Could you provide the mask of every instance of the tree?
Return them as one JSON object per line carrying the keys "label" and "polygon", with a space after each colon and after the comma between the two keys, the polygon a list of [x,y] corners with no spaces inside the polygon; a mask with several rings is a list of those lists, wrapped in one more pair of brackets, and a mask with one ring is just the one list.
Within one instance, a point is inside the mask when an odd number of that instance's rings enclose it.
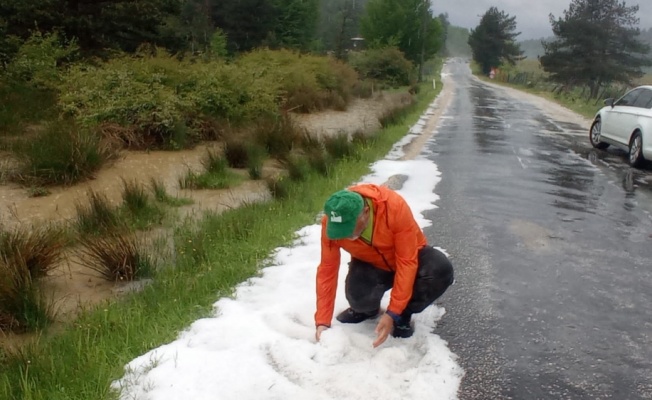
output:
{"label": "tree", "polygon": [[519,46],[515,40],[521,32],[515,32],[516,26],[515,17],[511,17],[502,11],[500,11],[495,7],[491,7],[482,17],[480,22],[476,29],[472,30],[468,40],[468,43],[472,51],[473,60],[481,66],[483,73],[488,74],[493,67],[498,67],[506,62],[512,65],[517,61],[522,59],[522,53]]}
{"label": "tree", "polygon": [[360,20],[366,4],[366,0],[322,0],[320,7],[320,16],[318,30],[318,37],[324,50],[332,50],[337,58],[344,58],[347,49],[350,47],[351,39],[359,35],[359,30]]}
{"label": "tree", "polygon": [[420,75],[425,61],[435,55],[443,47],[443,28],[440,20],[432,15],[429,0],[369,0],[366,7],[366,13],[361,22],[361,32],[370,46],[377,47],[397,46],[405,54],[406,58],[419,66]]}
{"label": "tree", "polygon": [[316,34],[319,10],[319,0],[273,0],[274,7],[276,11],[271,32],[273,40],[268,40],[268,44],[273,45],[273,47],[280,47],[307,50],[314,39]]}
{"label": "tree", "polygon": [[639,22],[635,16],[639,6],[629,6],[617,0],[573,0],[568,10],[564,10],[564,17],[557,19],[550,15],[555,40],[543,43],[545,52],[540,61],[545,71],[550,73],[549,80],[566,85],[587,85],[590,89],[590,98],[597,98],[600,87],[606,84],[614,82],[630,84],[633,78],[642,76],[641,67],[652,65],[652,61],[647,57],[650,47],[637,40],[640,30],[634,26]]}
{"label": "tree", "polygon": [[61,32],[63,36],[69,39],[75,38],[83,52],[95,52],[110,48],[133,51],[143,42],[158,44],[160,29],[170,15],[178,15],[181,0],[117,0],[107,1],[85,0],[0,0],[0,13],[3,17],[7,35],[12,35],[26,40],[36,30],[46,32]]}

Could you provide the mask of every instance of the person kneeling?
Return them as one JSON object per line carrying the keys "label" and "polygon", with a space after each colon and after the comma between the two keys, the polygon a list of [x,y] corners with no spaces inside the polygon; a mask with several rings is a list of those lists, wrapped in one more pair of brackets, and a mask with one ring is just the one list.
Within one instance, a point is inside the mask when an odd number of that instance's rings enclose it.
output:
{"label": "person kneeling", "polygon": [[443,294],[454,281],[453,265],[442,252],[428,245],[426,238],[413,216],[408,204],[398,193],[386,187],[372,184],[361,184],[335,193],[325,202],[321,238],[321,259],[317,271],[316,283],[317,309],[315,314],[316,338],[318,342],[323,331],[331,326],[342,249],[351,255],[345,286],[345,294],[350,307],[335,317],[342,323],[358,323],[379,315],[381,299],[387,290],[392,289],[389,305],[377,324],[375,331],[377,336],[372,346],[376,347],[385,342],[390,333],[396,338],[407,338],[413,335],[411,320],[412,315],[421,312]]}

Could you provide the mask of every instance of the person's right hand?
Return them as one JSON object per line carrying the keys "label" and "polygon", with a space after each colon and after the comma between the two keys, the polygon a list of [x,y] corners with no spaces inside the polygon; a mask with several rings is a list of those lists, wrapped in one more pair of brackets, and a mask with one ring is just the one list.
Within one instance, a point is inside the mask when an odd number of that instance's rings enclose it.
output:
{"label": "person's right hand", "polygon": [[328,329],[328,327],[324,325],[319,325],[318,327],[317,325],[315,337],[318,342],[320,341],[320,339],[322,332]]}

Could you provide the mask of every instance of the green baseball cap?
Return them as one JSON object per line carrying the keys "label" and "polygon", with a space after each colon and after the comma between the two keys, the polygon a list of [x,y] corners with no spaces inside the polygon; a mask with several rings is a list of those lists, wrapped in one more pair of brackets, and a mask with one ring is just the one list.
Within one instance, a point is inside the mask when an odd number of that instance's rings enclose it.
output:
{"label": "green baseball cap", "polygon": [[359,194],[355,192],[347,190],[342,190],[333,194],[326,202],[324,206],[324,211],[327,217],[327,235],[329,239],[334,240],[347,238],[352,236],[354,232],[357,220],[363,209],[364,204],[363,197]]}

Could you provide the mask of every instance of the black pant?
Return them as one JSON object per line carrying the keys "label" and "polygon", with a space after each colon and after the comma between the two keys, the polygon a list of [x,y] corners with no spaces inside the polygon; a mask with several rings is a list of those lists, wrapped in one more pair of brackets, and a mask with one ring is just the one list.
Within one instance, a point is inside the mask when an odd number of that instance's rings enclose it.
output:
{"label": "black pant", "polygon": [[[414,284],[412,297],[402,315],[408,316],[422,311],[440,297],[453,282],[454,274],[452,264],[442,252],[429,246],[425,246],[418,252],[418,269]],[[392,288],[395,273],[378,268],[366,262],[352,258],[345,284],[346,297],[353,311],[368,313],[374,312],[379,308],[381,299],[386,291]]]}

